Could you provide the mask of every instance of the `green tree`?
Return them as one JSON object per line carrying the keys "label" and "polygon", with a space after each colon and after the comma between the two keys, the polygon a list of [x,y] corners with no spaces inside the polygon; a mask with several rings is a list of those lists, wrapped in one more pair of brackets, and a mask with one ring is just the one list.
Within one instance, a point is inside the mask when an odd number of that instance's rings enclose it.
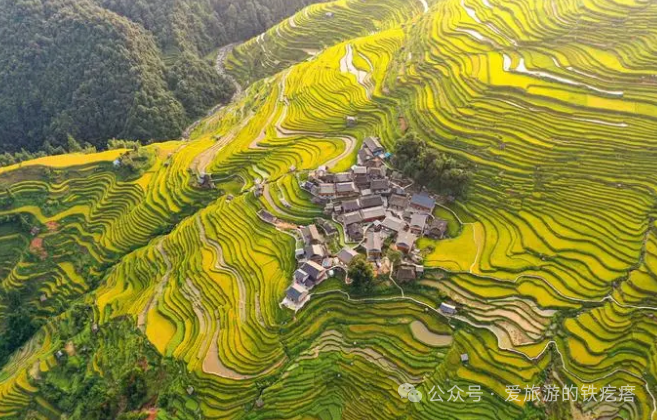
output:
{"label": "green tree", "polygon": [[303,6],[320,0],[28,0],[24,1],[0,1],[0,142],[0,150],[9,153],[0,155],[0,165],[4,166],[26,158],[13,156],[24,149],[31,153],[41,150],[53,155],[61,147],[67,147],[69,135],[103,149],[108,139],[115,137],[133,140],[164,140],[178,137],[191,122],[202,116],[212,107],[229,99],[233,89],[232,85],[215,71],[211,52],[224,45],[252,37]]}
{"label": "green tree", "polygon": [[401,171],[405,176],[413,179],[417,184],[442,194],[461,196],[465,195],[472,173],[468,164],[460,161],[451,156],[440,152],[414,133],[408,133],[397,141],[392,160],[393,165]]}
{"label": "green tree", "polygon": [[74,153],[83,151],[82,150],[82,146],[77,142],[73,136],[69,135],[67,137],[67,148],[69,153]]}
{"label": "green tree", "polygon": [[1,301],[6,307],[4,311],[6,315],[3,326],[0,326],[0,336],[3,338],[0,341],[0,368],[6,363],[11,354],[24,344],[32,337],[39,327],[39,323],[36,319],[36,312],[33,306],[23,302],[24,297],[30,291],[28,290],[23,294],[14,290],[5,293]]}
{"label": "green tree", "polygon": [[143,370],[139,368],[135,368],[123,378],[122,393],[126,398],[128,404],[127,406],[129,410],[134,410],[142,406],[148,393],[147,387],[148,388],[146,379]]}
{"label": "green tree", "polygon": [[350,262],[348,270],[348,276],[351,280],[351,286],[353,290],[359,293],[369,292],[373,285],[374,273],[372,268],[363,255],[358,255]]}
{"label": "green tree", "polygon": [[392,264],[396,267],[401,264],[403,256],[402,252],[398,251],[399,250],[388,249],[387,254],[388,259],[390,260]]}

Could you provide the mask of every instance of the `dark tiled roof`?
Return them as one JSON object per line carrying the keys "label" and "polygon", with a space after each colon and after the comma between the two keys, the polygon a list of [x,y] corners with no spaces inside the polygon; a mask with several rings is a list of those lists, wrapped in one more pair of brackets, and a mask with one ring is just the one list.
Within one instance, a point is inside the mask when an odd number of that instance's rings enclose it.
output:
{"label": "dark tiled roof", "polygon": [[365,244],[365,248],[366,248],[368,252],[373,251],[379,251],[380,253],[382,246],[382,240],[380,235],[378,232],[374,232],[370,231],[367,235],[367,239]]}
{"label": "dark tiled roof", "polygon": [[365,147],[366,147],[373,152],[382,150],[383,149],[381,144],[378,138],[374,137],[368,137],[364,139],[364,143]]}
{"label": "dark tiled roof", "polygon": [[387,179],[375,179],[371,181],[370,188],[373,190],[385,190],[389,188],[389,184]]}
{"label": "dark tiled roof", "polygon": [[408,198],[404,196],[398,195],[392,195],[389,199],[389,206],[391,206],[401,208],[405,208],[408,204]]}
{"label": "dark tiled roof", "polygon": [[308,273],[311,278],[316,279],[324,272],[324,268],[320,265],[312,261],[309,261],[304,264],[301,268],[304,272]]}
{"label": "dark tiled roof", "polygon": [[291,300],[291,301],[298,302],[302,294],[302,292],[296,288],[294,287],[290,287],[287,291],[287,298]]}
{"label": "dark tiled roof", "polygon": [[334,194],[335,192],[335,184],[328,184],[324,183],[319,185],[319,193],[322,194]]}
{"label": "dark tiled roof", "polygon": [[414,194],[411,200],[411,204],[414,205],[420,206],[424,208],[433,208],[435,205],[435,199],[434,199],[429,196],[425,194]]}
{"label": "dark tiled roof", "polygon": [[384,204],[382,197],[379,195],[370,195],[372,196],[361,197],[359,201],[360,201],[360,206],[363,208],[367,208],[381,206]]}
{"label": "dark tiled roof", "polygon": [[414,266],[410,266],[406,265],[408,266],[402,266],[398,268],[395,277],[399,280],[406,281],[410,280],[414,280],[416,277],[416,272]]}
{"label": "dark tiled roof", "polygon": [[335,182],[340,182],[340,183],[344,182],[348,182],[352,180],[352,175],[349,173],[338,173],[334,175],[334,178]]}
{"label": "dark tiled roof", "polygon": [[351,238],[359,237],[362,237],[363,233],[361,227],[357,224],[349,224],[347,228],[347,232]]}
{"label": "dark tiled roof", "polygon": [[429,215],[416,213],[411,216],[411,226],[417,227],[424,228],[428,216]]}
{"label": "dark tiled roof", "polygon": [[414,234],[407,232],[400,232],[397,239],[396,243],[399,247],[399,245],[403,245],[409,248],[411,248],[417,238]]}
{"label": "dark tiled roof", "polygon": [[396,232],[403,230],[405,222],[401,219],[388,214],[381,225],[386,228]]}
{"label": "dark tiled roof", "polygon": [[352,182],[348,182],[344,183],[339,183],[335,185],[336,190],[338,193],[353,192],[357,191],[357,189],[354,183]]}
{"label": "dark tiled roof", "polygon": [[356,212],[346,213],[342,215],[343,224],[348,225],[356,223],[360,223],[362,220],[362,216],[360,212],[358,211],[354,211]]}
{"label": "dark tiled roof", "polygon": [[345,212],[353,212],[358,210],[362,207],[361,206],[358,199],[355,199],[351,200],[346,200],[342,202],[342,207]]}
{"label": "dark tiled roof", "polygon": [[441,233],[445,233],[447,229],[448,225],[447,221],[440,219],[437,218],[431,223],[430,228],[431,230],[435,230],[440,232]]}
{"label": "dark tiled roof", "polygon": [[338,259],[347,265],[357,254],[358,253],[354,250],[349,248],[344,248],[339,252],[338,257]]}
{"label": "dark tiled roof", "polygon": [[360,211],[362,216],[363,221],[364,220],[369,220],[377,218],[383,218],[387,215],[386,214],[385,208],[381,207],[374,207],[372,208],[364,209]]}

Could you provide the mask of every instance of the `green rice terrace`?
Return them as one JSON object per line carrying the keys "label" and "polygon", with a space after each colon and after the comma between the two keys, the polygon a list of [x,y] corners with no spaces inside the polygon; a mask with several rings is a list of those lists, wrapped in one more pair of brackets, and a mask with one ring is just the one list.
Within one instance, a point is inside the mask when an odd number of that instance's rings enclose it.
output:
{"label": "green rice terrace", "polygon": [[[657,419],[657,2],[648,0],[339,0],[311,5],[228,53],[224,67],[243,89],[232,102],[201,121],[187,139],[95,153],[47,157],[0,169],[0,419],[473,419]],[[338,271],[308,292],[310,298],[296,311],[281,305],[297,271],[298,227],[314,224],[334,227],[332,253],[358,243],[303,185],[318,168],[344,173],[358,163],[365,138],[375,136],[393,157],[397,141],[409,132],[427,141],[430,148],[473,168],[465,195],[438,201],[432,217],[447,221],[445,239],[422,237],[415,242],[418,276],[405,284],[380,274],[369,291],[356,291]],[[399,385],[408,382],[424,397],[418,402],[400,396]],[[547,397],[555,387],[559,398]]]}

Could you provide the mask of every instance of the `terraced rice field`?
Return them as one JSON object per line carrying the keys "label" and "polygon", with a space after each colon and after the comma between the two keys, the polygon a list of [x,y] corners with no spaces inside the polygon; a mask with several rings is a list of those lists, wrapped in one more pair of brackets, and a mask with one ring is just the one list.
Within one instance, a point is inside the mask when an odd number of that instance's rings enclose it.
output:
{"label": "terraced rice field", "polygon": [[[188,397],[206,418],[282,419],[287,418],[383,418],[387,419],[656,418],[657,242],[654,163],[657,159],[657,3],[645,0],[446,0],[442,1],[344,0],[313,5],[233,51],[226,68],[248,88],[236,102],[200,123],[188,141],[147,146],[156,156],[154,165],[138,180],[121,181],[112,165],[113,153],[29,163],[0,171],[0,185],[7,186],[15,200],[0,216],[24,215],[29,225],[41,225],[45,256],[29,250],[34,237],[14,224],[0,224],[0,283],[10,290],[34,283],[46,324],[0,373],[0,417],[12,418],[29,404],[37,404],[41,418],[57,418],[56,410],[36,400],[40,375],[56,363],[53,353],[63,345],[56,325],[66,319],[59,306],[76,298],[92,305],[99,325],[127,315],[162,354],[185,362],[198,392]],[[340,171],[355,162],[355,148],[366,135],[377,134],[389,148],[406,128],[416,131],[438,148],[477,165],[467,198],[439,211],[456,237],[440,242],[425,240],[427,275],[413,287],[367,298],[353,298],[342,286],[316,291],[307,305],[295,315],[278,307],[294,271],[295,233],[263,222],[256,213],[262,209],[296,225],[323,215],[298,186],[300,171],[327,164]],[[634,386],[635,402],[535,403],[506,401],[508,385],[544,385]],[[428,401],[433,386],[482,387],[481,402]],[[398,399],[397,388],[401,382],[414,383],[426,398],[416,404]],[[209,172],[222,193],[195,188],[195,174]],[[447,319],[437,308],[445,299],[459,304],[458,314]],[[354,128],[345,125],[347,115],[359,118]],[[263,194],[257,198],[253,191],[263,183]]]}

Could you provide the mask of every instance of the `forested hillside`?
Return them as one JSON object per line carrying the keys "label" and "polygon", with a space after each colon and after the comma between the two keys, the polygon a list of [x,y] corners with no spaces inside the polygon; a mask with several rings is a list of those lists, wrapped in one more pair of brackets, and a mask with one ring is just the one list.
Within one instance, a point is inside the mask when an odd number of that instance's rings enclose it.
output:
{"label": "forested hillside", "polygon": [[66,143],[69,136],[102,148],[111,137],[147,140],[160,140],[178,137],[186,126],[216,104],[228,100],[234,88],[214,70],[214,51],[221,46],[257,34],[311,0],[254,0],[245,2],[234,0],[140,0],[30,0],[20,1],[0,0],[0,151],[16,152],[23,148],[29,151],[46,150]]}

